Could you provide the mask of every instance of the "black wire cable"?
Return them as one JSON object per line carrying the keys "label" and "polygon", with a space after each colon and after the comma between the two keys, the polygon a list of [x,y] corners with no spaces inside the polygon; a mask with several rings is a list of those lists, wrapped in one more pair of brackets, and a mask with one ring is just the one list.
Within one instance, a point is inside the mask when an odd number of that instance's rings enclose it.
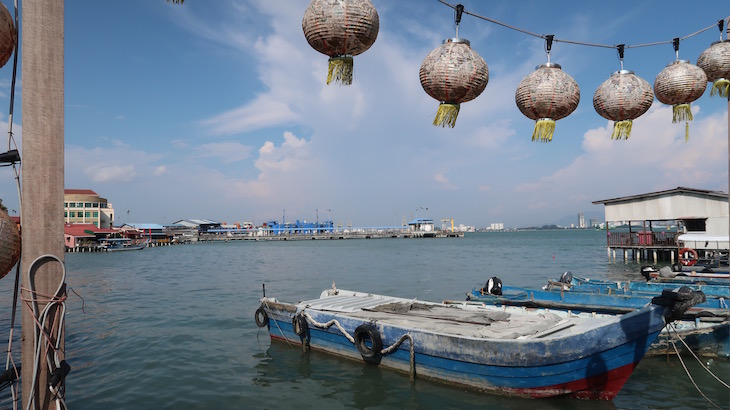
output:
{"label": "black wire cable", "polygon": [[[532,36],[546,40],[549,39],[547,35],[538,34],[530,31],[495,20],[463,9],[463,13],[494,24]],[[577,41],[552,37],[551,41],[592,47],[616,49],[619,45],[614,45],[591,43],[581,41]],[[646,47],[673,43],[674,39],[671,40],[632,45],[620,44],[624,49]],[[680,41],[690,38],[713,28],[718,27],[718,22],[716,22],[711,25],[695,32],[679,38]],[[456,10],[457,7],[443,0],[436,0],[439,2]],[[724,20],[719,21],[730,21],[730,15]]]}

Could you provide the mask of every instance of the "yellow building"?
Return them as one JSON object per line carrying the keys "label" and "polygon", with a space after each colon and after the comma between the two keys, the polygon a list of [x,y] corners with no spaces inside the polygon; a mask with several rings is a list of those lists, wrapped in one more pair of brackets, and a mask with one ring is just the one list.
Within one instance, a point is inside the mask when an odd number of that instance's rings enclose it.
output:
{"label": "yellow building", "polygon": [[97,193],[92,190],[84,189],[64,189],[64,219],[65,223],[81,223],[92,224],[100,228],[112,228],[114,219],[113,217],[114,211],[112,205],[105,198],[101,198]]}

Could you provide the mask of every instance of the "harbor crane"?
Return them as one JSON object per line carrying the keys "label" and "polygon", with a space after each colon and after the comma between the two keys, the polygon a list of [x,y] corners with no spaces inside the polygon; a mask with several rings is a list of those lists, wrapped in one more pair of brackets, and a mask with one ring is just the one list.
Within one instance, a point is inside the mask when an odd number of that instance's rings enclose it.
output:
{"label": "harbor crane", "polygon": [[453,233],[454,229],[454,219],[452,218],[444,218],[446,219],[441,219],[441,222],[450,222],[451,226],[451,230]]}

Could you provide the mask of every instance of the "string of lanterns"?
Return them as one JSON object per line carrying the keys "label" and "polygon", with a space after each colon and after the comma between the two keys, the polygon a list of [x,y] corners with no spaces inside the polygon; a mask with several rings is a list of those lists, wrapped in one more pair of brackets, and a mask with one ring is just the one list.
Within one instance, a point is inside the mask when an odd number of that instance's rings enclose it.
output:
{"label": "string of lanterns", "polygon": [[[685,122],[685,140],[689,140],[689,122],[693,120],[690,104],[704,94],[708,82],[712,82],[711,96],[728,97],[730,86],[730,39],[722,39],[725,20],[717,21],[721,39],[703,52],[695,65],[686,60],[679,60],[679,42],[714,27],[713,25],[683,38],[672,39],[676,59],[658,74],[653,86],[629,70],[623,70],[624,49],[662,44],[666,42],[631,46],[621,45],[602,45],[555,39],[553,35],[539,35],[466,11],[461,3],[455,6],[441,0],[436,0],[455,10],[456,37],[447,39],[425,57],[419,71],[420,82],[425,92],[440,102],[433,125],[454,127],[462,103],[476,99],[485,89],[489,79],[489,70],[486,62],[471,46],[469,41],[458,36],[461,17],[465,13],[502,26],[544,39],[546,44],[547,63],[540,65],[520,82],[515,93],[515,103],[523,115],[535,121],[532,141],[548,142],[552,140],[557,120],[567,117],[577,108],[580,100],[580,90],[576,81],[557,64],[550,61],[551,43],[560,41],[574,44],[618,49],[622,68],[598,87],[593,97],[593,105],[599,115],[614,122],[612,139],[629,139],[633,121],[648,111],[655,97],[662,103],[673,106],[673,122]],[[306,39],[314,49],[330,57],[327,85],[333,80],[347,86],[352,82],[353,64],[352,56],[363,53],[376,41],[379,27],[379,17],[370,0],[312,0],[305,13],[302,25]]]}

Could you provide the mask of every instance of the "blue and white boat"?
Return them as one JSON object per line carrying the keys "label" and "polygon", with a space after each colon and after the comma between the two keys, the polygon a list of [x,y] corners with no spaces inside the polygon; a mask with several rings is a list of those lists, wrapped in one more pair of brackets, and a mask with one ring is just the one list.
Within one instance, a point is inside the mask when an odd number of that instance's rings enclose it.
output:
{"label": "blue and white boat", "polygon": [[702,282],[684,282],[680,283],[674,282],[644,281],[615,281],[577,277],[570,275],[565,275],[571,272],[566,272],[558,279],[549,279],[547,285],[543,286],[544,290],[598,293],[613,295],[620,294],[626,295],[651,296],[655,296],[661,293],[665,289],[672,289],[681,286],[687,286],[694,290],[701,290],[709,298],[721,298],[730,299],[730,287],[726,284],[719,284],[713,283],[709,284]]}
{"label": "blue and white boat", "polygon": [[[489,289],[483,288],[479,289],[475,288],[467,294],[467,300],[497,306],[515,306],[533,309],[549,309],[553,311],[576,312],[584,312],[596,315],[617,315],[633,311],[651,303],[652,296],[648,294],[626,293],[607,294],[587,291],[530,289],[503,285],[497,278],[492,278],[488,283],[498,281],[500,286]],[[674,346],[681,353],[690,351],[703,356],[730,358],[730,303],[726,297],[709,298],[686,311],[683,316],[673,324],[672,332],[663,330],[656,342],[652,344],[648,354],[653,355],[675,353]],[[668,291],[664,288],[660,293]]]}
{"label": "blue and white boat", "polygon": [[267,328],[272,339],[326,352],[375,365],[411,373],[411,377],[425,377],[497,394],[534,398],[564,396],[594,399],[611,399],[617,394],[665,325],[688,306],[704,298],[701,292],[689,293],[666,292],[653,303],[624,315],[608,315],[600,317],[566,317],[548,313],[532,314],[511,313],[499,308],[480,303],[438,303],[335,289],[322,291],[320,298],[296,303],[283,303],[274,298],[262,298],[254,319],[258,326]]}

